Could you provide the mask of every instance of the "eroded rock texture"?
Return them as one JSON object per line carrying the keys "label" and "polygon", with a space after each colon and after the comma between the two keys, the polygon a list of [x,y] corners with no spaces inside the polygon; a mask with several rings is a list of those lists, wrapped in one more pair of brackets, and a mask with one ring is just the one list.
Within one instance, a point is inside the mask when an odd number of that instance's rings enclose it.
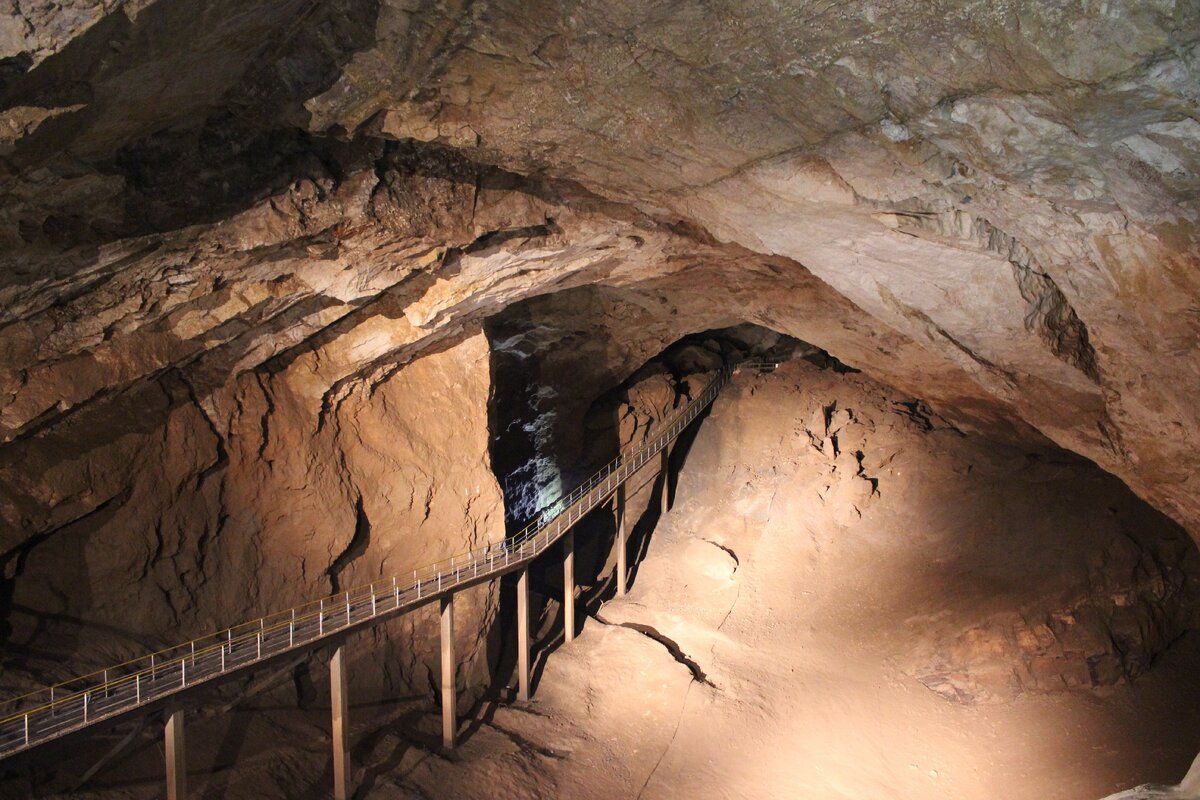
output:
{"label": "eroded rock texture", "polygon": [[[106,660],[502,536],[501,492],[490,470],[486,408],[492,385],[482,321],[521,301],[544,302],[624,326],[604,359],[629,368],[596,372],[597,392],[623,381],[645,355],[686,334],[751,322],[810,343],[911,397],[921,417],[1040,449],[1047,438],[1095,462],[1200,538],[1198,415],[1200,92],[1200,6],[1193,0],[803,3],[476,2],[152,0],[52,3],[10,0],[0,8],[0,620],[8,683]],[[874,490],[837,410],[813,428],[852,488],[831,486],[844,513],[861,513]],[[580,352],[591,353],[607,336],[594,321],[579,325]],[[1115,595],[1098,590],[1097,614],[1117,619]],[[1137,671],[1116,651],[1100,671]],[[472,614],[492,614],[492,589],[481,591]],[[410,662],[391,679],[409,683],[423,672]],[[598,285],[588,300],[553,294]],[[1148,552],[1113,556],[1140,565]]]}

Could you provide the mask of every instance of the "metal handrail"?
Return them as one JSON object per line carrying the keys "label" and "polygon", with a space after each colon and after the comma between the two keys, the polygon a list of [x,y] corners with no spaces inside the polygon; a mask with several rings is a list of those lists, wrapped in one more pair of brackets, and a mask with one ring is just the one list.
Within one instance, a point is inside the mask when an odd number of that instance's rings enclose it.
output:
{"label": "metal handrail", "polygon": [[619,455],[566,495],[547,504],[534,520],[512,536],[413,570],[403,576],[355,587],[100,670],[0,702],[0,708],[29,705],[0,718],[0,759],[232,672],[291,651],[311,648],[325,638],[388,614],[423,605],[466,583],[511,571],[546,550],[587,513],[602,503],[683,431],[712,402],[738,366],[775,367],[775,363],[745,362],[725,367],[700,395],[680,408],[653,438]]}

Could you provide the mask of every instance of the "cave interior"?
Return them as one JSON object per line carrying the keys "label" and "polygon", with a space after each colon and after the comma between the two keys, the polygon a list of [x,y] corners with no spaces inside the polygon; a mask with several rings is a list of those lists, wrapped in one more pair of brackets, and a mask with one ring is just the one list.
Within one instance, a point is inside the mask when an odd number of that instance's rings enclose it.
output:
{"label": "cave interior", "polygon": [[[663,452],[526,567],[455,591],[450,634],[432,604],[379,620],[326,645],[287,653],[114,721],[0,760],[0,797],[138,800],[163,796],[164,719],[185,719],[187,796],[218,798],[703,798],[1141,800],[1200,796],[1200,220],[1200,2],[781,3],[320,0],[11,0],[0,15],[0,735],[52,685],[61,699],[108,669],[303,603],[379,584],[478,549],[508,553],[528,530],[570,508],[572,490],[648,445],[689,407],[700,411]],[[349,733],[331,733],[332,685],[344,654]],[[527,612],[532,646],[524,653],[515,632]],[[346,735],[349,776],[334,754]],[[534,693],[521,697],[526,654]]]}

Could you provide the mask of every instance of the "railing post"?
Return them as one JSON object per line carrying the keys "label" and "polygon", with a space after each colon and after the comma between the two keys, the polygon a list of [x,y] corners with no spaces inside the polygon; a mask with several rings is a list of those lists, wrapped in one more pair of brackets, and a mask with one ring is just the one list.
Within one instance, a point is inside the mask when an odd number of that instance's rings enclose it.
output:
{"label": "railing post", "polygon": [[529,568],[527,564],[520,569],[517,582],[518,664],[518,699],[524,703],[530,699],[530,639],[529,628],[530,620],[529,597]]}
{"label": "railing post", "polygon": [[346,593],[346,624],[348,627],[351,623],[351,606],[350,593],[348,590]]}
{"label": "railing post", "polygon": [[669,450],[665,445],[661,452],[661,466],[660,470],[662,478],[661,509],[661,515],[664,516],[668,513],[671,504],[670,489]]}
{"label": "railing post", "polygon": [[397,576],[393,576],[393,586],[395,605],[398,608],[400,604],[398,584]]}
{"label": "railing post", "polygon": [[371,611],[372,617],[376,616],[377,610],[377,605],[374,584],[371,584],[370,588],[371,598]]}
{"label": "railing post", "polygon": [[166,768],[167,800],[186,800],[187,790],[185,730],[184,725],[184,711],[180,707],[167,712],[164,734]]}
{"label": "railing post", "polygon": [[441,598],[441,658],[443,745],[447,750],[453,750],[456,744],[457,726],[455,672],[453,604],[453,593]]}
{"label": "railing post", "polygon": [[626,486],[622,483],[617,490],[615,509],[616,524],[617,572],[617,596],[624,596],[627,592],[627,578],[628,574],[627,561],[626,518]]}
{"label": "railing post", "polygon": [[318,622],[319,632],[319,636],[323,636],[323,598],[319,602],[319,618]]}
{"label": "railing post", "polygon": [[572,642],[575,636],[575,592],[574,559],[574,530],[570,530],[564,535],[563,540],[564,555],[563,559],[564,581],[563,609],[564,613],[564,638],[566,643]]}
{"label": "railing post", "polygon": [[135,700],[136,704],[141,705],[141,693],[140,688],[141,672],[135,673]]}
{"label": "railing post", "polygon": [[30,743],[29,726],[29,714],[25,712],[24,717],[24,743],[27,747]]}
{"label": "railing post", "polygon": [[85,692],[83,699],[83,712],[84,722],[87,723],[88,721],[89,703],[90,692]]}
{"label": "railing post", "polygon": [[334,778],[334,800],[350,800],[349,723],[348,685],[344,642],[335,648],[330,663],[331,688],[333,768]]}
{"label": "railing post", "polygon": [[291,619],[289,625],[289,648],[294,647],[295,621],[296,613],[294,607],[291,611]]}

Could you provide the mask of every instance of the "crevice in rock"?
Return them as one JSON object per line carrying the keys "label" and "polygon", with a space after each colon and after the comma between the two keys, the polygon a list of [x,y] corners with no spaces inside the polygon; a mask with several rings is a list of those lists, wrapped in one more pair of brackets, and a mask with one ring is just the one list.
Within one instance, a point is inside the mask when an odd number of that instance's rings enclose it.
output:
{"label": "crevice in rock", "polygon": [[929,407],[927,403],[918,399],[895,401],[896,413],[909,419],[923,432],[930,432],[936,430],[944,430],[952,432],[961,437],[967,436],[964,432],[950,423],[946,419]]}
{"label": "crevice in rock", "polygon": [[[1095,350],[1090,343],[1088,330],[1051,276],[1040,266],[1030,250],[1013,236],[995,227],[990,221],[958,209],[939,210],[914,206],[913,200],[906,205],[888,210],[889,222],[897,226],[898,231],[915,235],[932,234],[969,242],[983,250],[1000,255],[1010,262],[1017,288],[1028,307],[1023,323],[1026,329],[1037,334],[1055,356],[1079,370],[1094,382],[1100,382]],[[937,328],[941,334],[973,358],[980,360],[942,329]]]}
{"label": "crevice in rock", "polygon": [[254,371],[254,377],[263,399],[264,406],[259,419],[259,428],[261,439],[258,446],[258,458],[270,468],[272,460],[265,455],[270,443],[270,420],[275,411],[274,400],[272,393],[266,382],[270,379],[261,372]]}
{"label": "crevice in rock", "polygon": [[371,524],[364,507],[363,497],[359,495],[356,501],[356,516],[355,529],[350,541],[346,547],[334,560],[327,571],[331,586],[331,591],[336,594],[341,591],[340,580],[340,575],[343,569],[352,561],[363,554],[370,545],[371,531]]}
{"label": "crevice in rock", "polygon": [[865,455],[863,451],[859,450],[853,453],[857,463],[857,476],[871,484],[873,495],[879,495],[879,482],[878,478],[867,475],[865,471],[864,463]]}
{"label": "crevice in rock", "polygon": [[1100,377],[1094,349],[1090,343],[1088,330],[1051,277],[1047,274],[1036,269],[1024,248],[1013,242],[1012,253],[1026,253],[1024,259],[1010,254],[1013,273],[1021,294],[1030,306],[1024,321],[1027,330],[1036,331],[1047,344],[1054,355],[1077,368],[1095,382],[1099,382]]}
{"label": "crevice in rock", "polygon": [[637,632],[661,645],[673,659],[688,669],[694,681],[713,688],[717,688],[715,684],[710,681],[700,665],[683,652],[677,642],[663,634],[652,626],[640,623],[628,622],[611,622],[607,620],[597,612],[593,617],[603,625],[624,627]]}
{"label": "crevice in rock", "polygon": [[20,578],[29,557],[36,548],[57,534],[77,525],[98,524],[98,521],[120,509],[129,499],[132,494],[132,487],[126,486],[123,490],[101,502],[86,512],[66,522],[30,536],[17,545],[0,555],[0,647],[6,646],[13,629],[9,619],[14,607],[13,597],[16,581]]}
{"label": "crevice in rock", "polygon": [[735,552],[730,548],[722,544],[709,539],[703,539],[701,540],[725,552],[734,561],[734,568],[733,573],[736,573],[740,565],[740,560]]}
{"label": "crevice in rock", "polygon": [[556,233],[560,230],[552,219],[547,219],[545,224],[532,225],[515,228],[495,230],[481,235],[472,242],[461,249],[461,253],[468,254],[479,252],[488,248],[498,246],[510,240],[525,238],[542,238]]}
{"label": "crevice in rock", "polygon": [[[204,405],[188,375],[181,369],[176,368],[176,374],[185,388],[189,399],[202,419],[205,427],[213,437],[215,457],[211,464],[202,469],[196,477],[196,487],[202,487],[209,477],[225,468],[229,461],[225,438],[221,433],[209,412]],[[264,430],[264,442],[266,438]],[[266,424],[264,418],[264,428]]]}

